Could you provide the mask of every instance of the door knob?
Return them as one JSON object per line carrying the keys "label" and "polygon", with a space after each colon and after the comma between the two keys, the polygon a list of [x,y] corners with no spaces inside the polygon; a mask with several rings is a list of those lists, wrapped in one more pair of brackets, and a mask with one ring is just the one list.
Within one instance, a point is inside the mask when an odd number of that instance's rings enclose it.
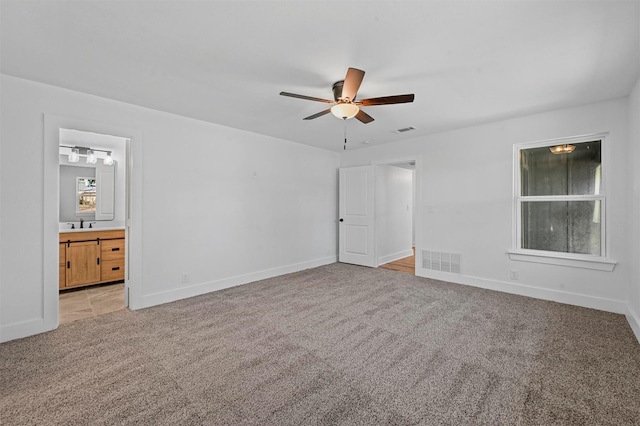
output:
{"label": "door knob", "polygon": [[342,218],[340,218],[339,221],[342,222],[345,220]]}

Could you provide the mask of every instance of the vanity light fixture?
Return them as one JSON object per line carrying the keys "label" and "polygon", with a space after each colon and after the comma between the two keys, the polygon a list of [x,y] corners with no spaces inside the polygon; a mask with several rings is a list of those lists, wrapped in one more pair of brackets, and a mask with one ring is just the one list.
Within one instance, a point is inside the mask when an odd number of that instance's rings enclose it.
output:
{"label": "vanity light fixture", "polygon": [[71,163],[75,163],[79,162],[79,149],[77,148],[72,148],[70,153],[68,156],[68,162]]}
{"label": "vanity light fixture", "polygon": [[566,144],[562,144],[564,145],[560,145],[549,147],[551,153],[556,154],[566,154],[571,153],[575,150],[576,146],[574,145]]}
{"label": "vanity light fixture", "polygon": [[115,162],[112,156],[112,151],[103,149],[95,149],[87,147],[77,146],[60,145],[61,148],[69,148],[70,152],[68,155],[68,163],[75,163],[79,162],[79,157],[86,157],[86,164],[97,164],[98,160],[98,152],[107,154],[105,155],[100,154],[100,157],[105,165],[113,165]]}
{"label": "vanity light fixture", "polygon": [[112,152],[108,150],[107,155],[103,160],[104,165],[113,165],[114,161],[111,155]]}
{"label": "vanity light fixture", "polygon": [[94,151],[90,149],[89,148],[86,152],[86,163],[89,164],[95,164],[97,163],[97,159],[96,155]]}

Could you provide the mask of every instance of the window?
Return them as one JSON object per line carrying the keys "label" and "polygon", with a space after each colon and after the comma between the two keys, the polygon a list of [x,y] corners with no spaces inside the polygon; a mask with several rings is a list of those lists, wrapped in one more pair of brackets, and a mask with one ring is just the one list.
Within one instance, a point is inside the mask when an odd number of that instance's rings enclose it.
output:
{"label": "window", "polygon": [[603,188],[602,137],[558,141],[523,145],[516,148],[517,176],[515,203],[516,224],[515,249],[516,253],[534,253],[557,257],[578,258],[605,258],[605,196]]}
{"label": "window", "polygon": [[91,214],[95,214],[96,210],[96,179],[93,177],[76,177],[76,215]]}

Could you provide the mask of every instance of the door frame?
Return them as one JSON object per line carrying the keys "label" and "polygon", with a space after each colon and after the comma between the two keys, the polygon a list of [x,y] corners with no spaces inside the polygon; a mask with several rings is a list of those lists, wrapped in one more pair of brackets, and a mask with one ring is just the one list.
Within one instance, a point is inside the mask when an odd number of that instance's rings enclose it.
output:
{"label": "door frame", "polygon": [[[422,247],[421,241],[422,231],[422,217],[423,205],[421,184],[422,180],[422,156],[418,154],[400,157],[396,157],[370,161],[370,165],[376,166],[381,165],[405,164],[411,162],[415,162],[415,179],[412,190],[415,203],[413,214],[413,223],[415,238],[415,254],[414,275],[416,275],[419,268],[419,260]],[[378,251],[378,242],[376,238],[376,268],[379,264]],[[377,214],[375,224],[377,236],[378,219]]]}
{"label": "door frame", "polygon": [[61,128],[111,135],[129,139],[125,147],[126,168],[125,191],[125,242],[127,255],[125,259],[125,297],[131,309],[135,309],[141,299],[142,228],[140,221],[142,214],[142,204],[140,187],[142,180],[142,169],[140,161],[134,166],[133,159],[141,159],[142,136],[139,131],[103,123],[77,118],[60,116],[44,113],[43,151],[44,155],[43,232],[43,332],[55,329],[59,326],[59,285],[58,281],[59,243],[59,133]]}

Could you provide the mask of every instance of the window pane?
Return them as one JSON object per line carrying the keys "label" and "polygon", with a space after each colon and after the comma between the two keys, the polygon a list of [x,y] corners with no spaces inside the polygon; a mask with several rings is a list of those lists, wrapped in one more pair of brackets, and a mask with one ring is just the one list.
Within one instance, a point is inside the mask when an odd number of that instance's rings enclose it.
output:
{"label": "window pane", "polygon": [[563,201],[523,202],[521,222],[522,228],[522,249],[528,249],[570,253],[596,255],[601,255],[601,244],[600,201]]}
{"label": "window pane", "polygon": [[76,209],[76,213],[96,213],[96,178],[91,178],[77,177],[77,183],[78,197],[77,195],[78,204]]}
{"label": "window pane", "polygon": [[588,142],[571,144],[565,146],[574,146],[575,150],[571,153],[553,154],[548,146],[521,150],[520,155],[521,185],[521,196],[579,195],[590,195],[599,194],[600,188],[601,154],[601,140]]}

